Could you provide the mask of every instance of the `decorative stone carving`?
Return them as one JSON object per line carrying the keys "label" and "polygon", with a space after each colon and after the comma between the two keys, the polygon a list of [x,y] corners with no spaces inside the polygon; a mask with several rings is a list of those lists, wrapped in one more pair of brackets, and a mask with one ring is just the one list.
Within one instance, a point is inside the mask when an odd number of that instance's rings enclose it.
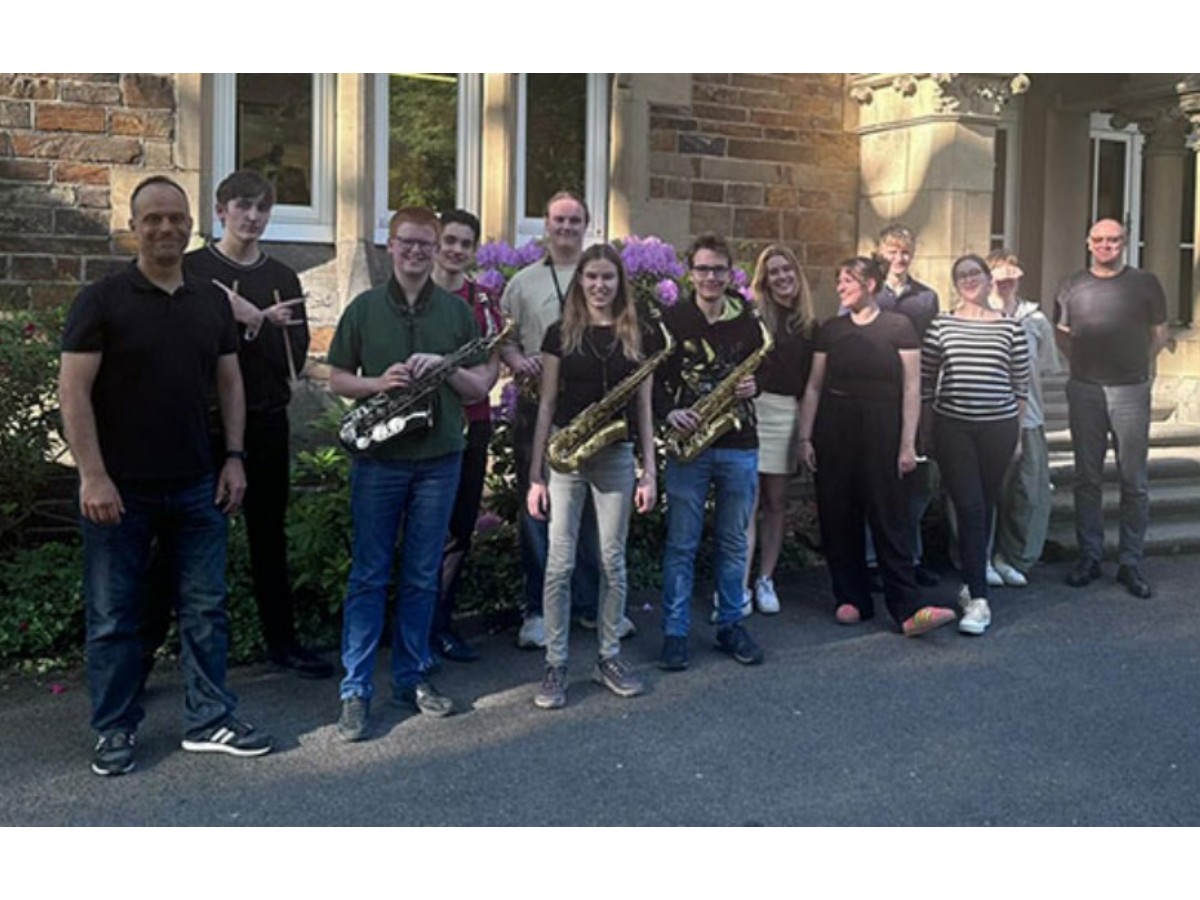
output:
{"label": "decorative stone carving", "polygon": [[1200,129],[1200,74],[1191,74],[1176,84],[1176,89],[1179,99],[1179,108],[1182,114],[1190,123],[1193,129]]}
{"label": "decorative stone carving", "polygon": [[935,73],[930,76],[938,87],[939,91],[934,107],[941,113],[960,113],[997,116],[1012,97],[1025,93],[1029,89],[1030,79],[1023,72],[1012,76],[997,74],[971,75],[956,73]]}
{"label": "decorative stone carving", "polygon": [[1183,109],[1184,99],[1181,95],[1180,100],[1168,99],[1142,104],[1132,108],[1119,107],[1111,116],[1110,120],[1114,128],[1122,129],[1134,123],[1146,138],[1146,152],[1151,153],[1174,153],[1182,155],[1185,151],[1188,132],[1193,128],[1196,118],[1188,115]]}
{"label": "decorative stone carving", "polygon": [[902,123],[933,119],[966,119],[995,120],[1010,99],[1027,91],[1030,84],[1029,77],[1022,73],[965,74],[955,73],[865,73],[852,77],[848,95],[860,110],[860,132],[889,127]]}

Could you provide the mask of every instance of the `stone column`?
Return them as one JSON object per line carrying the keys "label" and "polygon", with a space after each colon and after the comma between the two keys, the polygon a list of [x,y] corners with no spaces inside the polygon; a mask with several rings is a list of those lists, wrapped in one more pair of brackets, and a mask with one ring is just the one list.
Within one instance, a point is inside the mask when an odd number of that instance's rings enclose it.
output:
{"label": "stone column", "polygon": [[484,75],[483,108],[483,188],[480,218],[485,239],[503,239],[511,242],[515,236],[516,205],[519,199],[515,197],[516,169],[517,126],[516,122],[518,75],[506,73],[489,73]]}
{"label": "stone column", "polygon": [[852,80],[850,96],[859,105],[860,179],[858,251],[873,251],[878,230],[896,221],[913,228],[919,243],[913,275],[936,288],[945,305],[952,293],[949,272],[953,259],[965,252],[986,253],[989,249],[993,180],[995,131],[1001,109],[1012,96],[1028,90],[1028,78],[1009,74],[891,73],[861,75]]}
{"label": "stone column", "polygon": [[369,250],[373,244],[374,232],[372,216],[373,204],[369,146],[371,130],[369,122],[371,75],[359,73],[342,73],[337,76],[336,99],[336,126],[337,130],[335,191],[336,299],[338,307],[334,312],[334,322],[349,301],[372,285]]}
{"label": "stone column", "polygon": [[[1200,130],[1200,74],[1192,74],[1175,86],[1180,98],[1180,109],[1194,130]],[[1200,187],[1198,187],[1194,197],[1195,206],[1194,229],[1192,237],[1193,247],[1192,269],[1191,318],[1193,324],[1200,313]],[[1195,154],[1196,184],[1200,186],[1200,153]]]}
{"label": "stone column", "polygon": [[[1140,110],[1132,118],[1147,137],[1144,151],[1145,165],[1145,178],[1143,186],[1144,234],[1145,249],[1142,258],[1142,267],[1155,273],[1162,284],[1167,300],[1168,324],[1179,324],[1181,318],[1179,296],[1181,256],[1179,247],[1187,131],[1190,126],[1176,102],[1167,102]],[[1118,123],[1121,117],[1114,115],[1114,123]]]}

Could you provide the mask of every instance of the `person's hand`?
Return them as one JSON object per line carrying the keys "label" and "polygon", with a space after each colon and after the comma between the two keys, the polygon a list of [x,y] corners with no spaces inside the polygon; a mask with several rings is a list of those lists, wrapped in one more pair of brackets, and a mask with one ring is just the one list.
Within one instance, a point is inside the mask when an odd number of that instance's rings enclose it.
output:
{"label": "person's hand", "polygon": [[518,361],[514,370],[514,374],[523,379],[540,379],[542,371],[542,362],[539,354],[535,354],[528,356],[524,356]]}
{"label": "person's hand", "polygon": [[910,446],[906,447],[901,447],[898,457],[898,471],[900,478],[915,470],[917,465],[915,449]]}
{"label": "person's hand", "polygon": [[814,446],[811,440],[800,441],[798,449],[798,458],[800,463],[811,473],[816,473],[817,469],[817,460]]}
{"label": "person's hand", "polygon": [[689,434],[697,428],[700,423],[700,416],[690,409],[682,408],[670,411],[666,417],[666,421],[669,426],[681,434]]}
{"label": "person's hand", "polygon": [[242,460],[231,457],[226,460],[219,475],[214,503],[227,515],[232,516],[240,509],[246,489],[246,478]]}
{"label": "person's hand", "polygon": [[106,473],[91,477],[81,477],[80,498],[80,508],[82,516],[89,521],[99,525],[119,524],[125,510],[119,492],[114,483]]}
{"label": "person's hand", "polygon": [[413,380],[418,380],[437,367],[443,364],[444,357],[438,354],[428,353],[414,353],[407,359],[406,364],[410,375]]}
{"label": "person's hand", "polygon": [[374,379],[376,383],[376,392],[380,393],[407,387],[412,380],[408,362],[404,363],[396,363],[391,366],[381,375]]}
{"label": "person's hand", "polygon": [[735,388],[735,397],[739,400],[746,400],[755,396],[757,392],[757,385],[754,375],[748,375],[741,379],[737,384]]}
{"label": "person's hand", "polygon": [[263,310],[263,314],[267,321],[277,327],[286,327],[293,320],[293,311],[292,306],[299,303],[303,303],[305,298],[301,297],[296,299],[279,303],[269,307]]}
{"label": "person's hand", "polygon": [[653,510],[656,504],[657,497],[656,476],[654,472],[644,472],[638,480],[635,492],[635,507],[638,513],[645,514]]}
{"label": "person's hand", "polygon": [[1015,465],[1021,458],[1023,454],[1023,444],[1019,436],[1014,448],[1010,464]]}
{"label": "person's hand", "polygon": [[532,482],[529,488],[526,500],[528,514],[533,518],[543,522],[546,518],[549,511],[549,496],[547,487],[544,483]]}

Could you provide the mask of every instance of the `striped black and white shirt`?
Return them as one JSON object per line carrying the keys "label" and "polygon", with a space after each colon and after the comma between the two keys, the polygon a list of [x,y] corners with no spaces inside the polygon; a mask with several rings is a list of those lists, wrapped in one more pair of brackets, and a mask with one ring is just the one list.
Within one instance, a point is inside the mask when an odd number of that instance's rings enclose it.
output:
{"label": "striped black and white shirt", "polygon": [[936,412],[954,418],[978,421],[998,421],[1018,415],[1018,401],[1027,399],[1030,373],[1029,351],[1025,331],[1020,322],[1007,318],[989,320],[961,317],[943,312],[934,319],[925,334],[922,347],[922,398],[924,402],[932,401]]}

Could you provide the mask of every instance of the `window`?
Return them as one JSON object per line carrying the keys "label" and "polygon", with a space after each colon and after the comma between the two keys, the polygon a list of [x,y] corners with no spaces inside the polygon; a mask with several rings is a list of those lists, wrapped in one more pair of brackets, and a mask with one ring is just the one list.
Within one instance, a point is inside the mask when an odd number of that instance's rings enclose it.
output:
{"label": "window", "polygon": [[992,216],[990,230],[990,249],[1006,248],[1015,252],[1018,246],[1020,163],[1020,111],[1022,98],[1018,97],[1005,107],[995,133]]}
{"label": "window", "polygon": [[404,206],[425,206],[438,211],[459,206],[479,214],[481,199],[480,167],[481,143],[482,76],[477,74],[429,73],[396,73],[375,75],[375,242],[386,243],[388,222],[393,211]]}
{"label": "window", "polygon": [[517,173],[517,243],[541,236],[544,232],[544,210],[546,201],[559,190],[572,190],[585,198],[592,214],[587,237],[588,243],[604,239],[606,234],[608,137],[608,76],[604,74],[523,74],[518,92]]}
{"label": "window", "polygon": [[[219,184],[228,174],[242,167],[257,169],[274,182],[278,197],[265,240],[333,242],[334,76],[330,74],[296,73],[214,74],[213,185]],[[214,221],[214,236],[220,236],[220,222]]]}

